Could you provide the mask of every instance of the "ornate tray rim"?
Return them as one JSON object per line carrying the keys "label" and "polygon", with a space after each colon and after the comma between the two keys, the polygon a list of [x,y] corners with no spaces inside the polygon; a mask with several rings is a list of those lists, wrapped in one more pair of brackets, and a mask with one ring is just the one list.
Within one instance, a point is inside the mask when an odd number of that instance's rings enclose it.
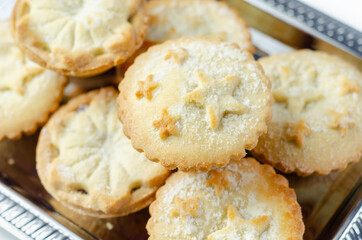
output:
{"label": "ornate tray rim", "polygon": [[303,31],[343,50],[359,58],[362,58],[362,33],[355,29],[321,12],[297,0],[243,0],[250,4],[293,26]]}

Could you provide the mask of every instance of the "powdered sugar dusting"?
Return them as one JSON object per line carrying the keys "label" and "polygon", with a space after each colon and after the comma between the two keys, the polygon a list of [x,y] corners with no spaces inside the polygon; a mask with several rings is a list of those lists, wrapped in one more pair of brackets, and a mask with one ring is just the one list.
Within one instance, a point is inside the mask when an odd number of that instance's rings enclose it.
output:
{"label": "powdered sugar dusting", "polygon": [[[273,118],[269,126],[268,134],[259,139],[259,144],[253,151],[263,154],[272,164],[281,164],[286,171],[292,171],[296,170],[305,174],[309,174],[315,171],[319,173],[327,174],[332,170],[346,167],[346,162],[357,160],[356,155],[362,148],[362,74],[352,65],[337,57],[322,52],[307,50],[302,50],[268,57],[259,60],[272,84],[272,92],[276,103],[272,106]],[[299,135],[300,141],[288,137],[287,126],[299,123],[305,121],[304,129],[308,129],[307,134]]]}
{"label": "powdered sugar dusting", "polygon": [[[227,210],[229,206],[233,206],[236,210],[238,215],[246,221],[257,218],[262,216],[266,216],[271,219],[263,233],[263,239],[278,239],[280,228],[282,224],[289,224],[275,216],[279,214],[283,215],[281,209],[275,209],[274,205],[277,201],[280,205],[284,205],[282,196],[279,200],[272,200],[266,195],[268,191],[263,191],[262,188],[273,188],[268,178],[261,174],[260,165],[256,163],[254,159],[245,159],[245,161],[239,162],[233,162],[224,168],[217,170],[223,172],[232,172],[226,179],[232,183],[232,187],[223,190],[219,193],[211,186],[207,187],[206,183],[210,178],[210,173],[196,172],[190,172],[186,173],[178,172],[171,178],[173,181],[168,182],[162,191],[162,195],[157,197],[157,212],[161,215],[152,216],[151,221],[157,224],[161,224],[165,223],[168,227],[161,233],[164,238],[171,239],[203,239],[207,239],[209,235],[227,226]],[[193,216],[189,215],[185,217],[177,216],[172,216],[171,212],[175,205],[175,198],[187,199],[196,197],[200,198],[200,214]],[[228,240],[234,234],[230,231]],[[251,229],[250,236],[254,235],[253,229]]]}
{"label": "powdered sugar dusting", "polygon": [[[267,82],[250,53],[241,50],[233,44],[217,42],[203,39],[186,39],[170,42],[152,48],[146,53],[137,58],[134,65],[130,69],[133,78],[144,79],[144,73],[152,74],[153,80],[159,87],[153,91],[153,97],[151,101],[140,99],[135,100],[134,110],[129,108],[126,110],[137,112],[137,119],[131,119],[136,124],[140,124],[139,133],[145,139],[149,139],[150,143],[163,147],[165,151],[172,150],[168,147],[174,143],[174,147],[183,145],[182,149],[192,148],[193,155],[203,158],[207,155],[215,155],[225,151],[234,154],[242,153],[244,143],[250,139],[256,139],[264,125],[266,117],[269,113],[270,95]],[[178,133],[161,139],[159,135],[159,129],[152,125],[165,109],[173,118],[178,119],[175,124]],[[180,52],[181,48],[183,53],[182,61],[176,64],[173,60],[165,57],[170,52]],[[129,98],[134,100],[134,94],[129,89],[122,92],[129,92]],[[150,121],[151,126],[143,124]],[[137,87],[133,80],[132,87]],[[130,81],[126,75],[125,82]],[[147,149],[142,149],[147,153]]]}

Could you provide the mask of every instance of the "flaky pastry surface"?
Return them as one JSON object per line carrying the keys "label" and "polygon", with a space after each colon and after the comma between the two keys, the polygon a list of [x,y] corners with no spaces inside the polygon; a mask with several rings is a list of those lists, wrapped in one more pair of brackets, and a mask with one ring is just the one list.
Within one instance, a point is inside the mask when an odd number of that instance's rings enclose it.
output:
{"label": "flaky pastry surface", "polygon": [[258,136],[267,130],[265,122],[270,119],[270,106],[272,99],[269,89],[269,82],[259,65],[254,60],[249,52],[240,50],[237,45],[216,41],[210,41],[203,38],[194,39],[183,38],[176,41],[170,41],[150,48],[148,52],[138,57],[133,65],[129,68],[124,79],[119,85],[120,95],[118,99],[120,119],[124,124],[124,132],[131,140],[134,147],[140,151],[144,151],[148,159],[161,162],[165,166],[170,169],[178,167],[182,170],[198,169],[207,170],[214,166],[222,166],[228,163],[231,158],[245,155],[245,149],[252,149],[256,144]]}
{"label": "flaky pastry surface", "polygon": [[66,83],[67,79],[63,76],[57,73],[43,68],[27,59],[25,56],[15,44],[11,36],[10,22],[3,20],[0,24],[0,117],[1,121],[0,128],[0,140],[4,138],[18,138],[24,133],[30,134],[36,131],[37,127],[45,123],[48,118],[50,113],[56,109],[62,96],[63,88]]}
{"label": "flaky pastry surface", "polygon": [[284,172],[296,172],[301,175],[308,175],[314,172],[321,174],[327,174],[333,170],[343,170],[348,163],[356,161],[361,157],[362,147],[362,75],[355,67],[339,58],[322,52],[306,50],[292,52],[263,58],[259,60],[272,84],[272,92],[276,103],[272,107],[273,117],[268,126],[268,133],[260,137],[257,147],[253,151],[260,159],[273,165]]}
{"label": "flaky pastry surface", "polygon": [[64,204],[80,212],[90,215],[101,217],[111,217],[125,215],[147,206],[154,198],[155,191],[163,184],[169,173],[165,168],[146,159],[144,155],[133,149],[129,140],[123,133],[122,126],[117,117],[116,97],[118,92],[112,88],[105,88],[100,90],[96,90],[73,99],[55,113],[41,132],[37,148],[37,170],[42,183],[53,196]]}
{"label": "flaky pastry surface", "polygon": [[251,42],[251,37],[246,23],[235,10],[231,9],[225,2],[213,0],[156,0],[154,1],[148,1],[145,6],[145,10],[149,17],[149,27],[146,34],[144,43],[125,63],[118,66],[117,69],[118,77],[122,80],[128,67],[132,65],[136,57],[147,50],[150,46],[161,43],[167,40],[174,40],[183,37],[193,37],[206,36],[210,38],[219,39],[223,41],[237,43],[242,48],[254,53],[254,48]]}
{"label": "flaky pastry surface", "polygon": [[81,0],[77,1],[69,0],[18,0],[14,8],[12,21],[14,37],[18,44],[32,60],[43,66],[68,75],[77,76],[88,76],[97,74],[123,62],[142,44],[146,29],[147,19],[143,11],[144,0]]}
{"label": "flaky pastry surface", "polygon": [[232,240],[239,239],[257,240],[278,239],[302,239],[304,228],[300,207],[297,202],[295,192],[288,187],[288,181],[280,175],[276,174],[272,167],[268,165],[262,165],[252,158],[248,158],[238,161],[234,161],[222,169],[212,169],[209,173],[197,172],[176,172],[166,182],[165,186],[161,187],[156,194],[156,201],[151,204],[150,209],[151,216],[146,227],[150,236],[149,240],[168,239],[191,239],[204,240],[228,239]]}
{"label": "flaky pastry surface", "polygon": [[252,52],[253,48],[250,35],[245,21],[239,16],[237,12],[231,9],[226,3],[213,0],[158,0],[148,2],[145,9],[150,19],[150,25],[145,40],[151,42],[163,42],[167,40],[174,40],[183,37],[189,37],[208,36],[218,38],[225,41],[237,43],[242,49],[246,49]]}

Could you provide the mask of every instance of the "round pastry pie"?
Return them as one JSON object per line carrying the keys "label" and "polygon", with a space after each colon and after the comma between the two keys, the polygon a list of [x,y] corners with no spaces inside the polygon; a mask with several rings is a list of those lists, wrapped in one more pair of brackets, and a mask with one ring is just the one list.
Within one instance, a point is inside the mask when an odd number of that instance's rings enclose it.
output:
{"label": "round pastry pie", "polygon": [[206,36],[223,40],[229,42],[234,42],[238,44],[240,48],[253,52],[254,48],[251,42],[251,37],[246,22],[239,16],[237,12],[230,8],[225,2],[213,0],[159,0],[146,2],[145,10],[149,16],[150,24],[143,44],[132,57],[122,64],[117,67],[119,77],[122,79],[126,70],[132,65],[136,57],[147,50],[152,45],[163,42],[167,40],[173,40],[187,36],[191,37]]}
{"label": "round pastry pie", "polygon": [[246,22],[239,16],[237,12],[232,9],[224,2],[213,0],[159,0],[155,1],[151,1],[146,4],[145,10],[149,16],[150,20],[150,25],[147,31],[145,41],[155,43],[160,43],[169,40],[174,40],[183,37],[190,37],[207,36],[229,42],[234,42],[238,44],[240,48],[253,52],[254,48],[251,42],[251,37]]}
{"label": "round pastry pie", "polygon": [[156,193],[156,201],[151,204],[150,209],[151,216],[146,227],[150,236],[149,240],[168,239],[172,240],[185,239],[230,240],[240,239],[255,240],[262,239],[266,240],[303,239],[304,227],[300,206],[298,205],[294,191],[288,187],[288,182],[283,176],[276,174],[272,167],[268,165],[262,165],[252,158],[247,158],[238,161],[234,161],[222,169],[214,169],[207,173],[193,172],[175,172]]}
{"label": "round pastry pie", "polygon": [[152,47],[145,53],[139,56],[126,73],[125,77],[119,85],[120,93],[118,100],[120,111],[119,115],[124,124],[125,135],[131,138],[133,146],[140,151],[144,151],[148,159],[160,162],[169,169],[178,168],[185,171],[193,169],[208,170],[213,166],[225,166],[232,158],[245,156],[245,149],[252,149],[256,145],[259,135],[266,131],[266,123],[271,117],[270,106],[272,102],[272,97],[269,89],[270,85],[261,68],[254,60],[252,55],[247,51],[242,51],[237,45],[203,38],[184,38],[174,41],[170,41]]}
{"label": "round pastry pie", "polygon": [[88,0],[77,1],[57,0],[18,0],[13,11],[12,25],[15,40],[29,58],[41,65],[67,75],[78,76],[88,76],[97,74],[123,62],[142,44],[146,30],[147,18],[143,11],[144,0],[102,0],[98,1]]}
{"label": "round pastry pie", "polygon": [[362,86],[362,75],[355,67],[339,58],[325,53],[308,50],[302,50],[263,58],[259,61],[272,83],[272,92],[276,103],[272,106],[273,118],[268,127],[268,133],[260,137],[257,147],[253,150],[253,154],[257,156],[263,161],[271,164],[283,172],[296,172],[300,175],[308,175],[314,172],[321,174],[327,174],[334,170],[342,170],[350,163],[356,161],[361,157],[362,149],[362,96],[360,90]]}
{"label": "round pastry pie", "polygon": [[12,139],[20,137],[23,133],[30,134],[36,131],[37,127],[45,123],[52,112],[57,109],[62,96],[63,88],[67,81],[65,77],[55,72],[43,68],[27,59],[14,42],[11,36],[11,30],[9,21],[2,21],[0,24],[0,117],[1,121],[0,128],[0,140],[6,137]]}
{"label": "round pastry pie", "polygon": [[155,192],[165,181],[170,172],[160,165],[147,160],[144,155],[133,149],[129,139],[123,135],[122,124],[118,121],[116,99],[118,92],[111,87],[87,93],[74,98],[55,113],[40,133],[36,155],[36,164],[39,177],[46,190],[56,199],[65,205],[84,214],[100,217],[112,217],[125,215],[139,210],[149,205],[154,199]]}

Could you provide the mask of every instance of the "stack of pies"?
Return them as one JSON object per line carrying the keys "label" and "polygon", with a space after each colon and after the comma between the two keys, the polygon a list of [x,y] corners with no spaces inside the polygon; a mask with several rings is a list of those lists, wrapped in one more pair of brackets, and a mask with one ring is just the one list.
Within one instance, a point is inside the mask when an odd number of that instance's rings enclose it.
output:
{"label": "stack of pies", "polygon": [[[11,21],[0,23],[0,120],[0,139],[21,137],[22,133],[31,134],[41,125],[45,124],[40,133],[36,156],[38,174],[46,190],[61,203],[80,213],[103,218],[123,216],[139,210],[151,204],[147,229],[151,239],[303,239],[304,227],[301,211],[294,191],[283,176],[275,172],[274,167],[285,173],[294,172],[300,175],[327,174],[335,170],[342,170],[350,163],[359,160],[362,150],[362,74],[353,66],[337,57],[311,50],[302,50],[263,58],[256,62],[252,55],[254,50],[246,23],[238,14],[224,3],[213,0],[154,0],[147,2],[140,0],[87,0],[77,1],[55,0],[17,0]],[[101,73],[117,66],[117,80],[105,81]],[[63,89],[69,78],[72,84],[66,102],[56,111],[63,94]],[[95,81],[91,84],[93,91],[77,86],[75,79],[79,82]],[[119,92],[113,87],[98,87],[119,82]],[[248,149],[255,158],[244,158]]]}

